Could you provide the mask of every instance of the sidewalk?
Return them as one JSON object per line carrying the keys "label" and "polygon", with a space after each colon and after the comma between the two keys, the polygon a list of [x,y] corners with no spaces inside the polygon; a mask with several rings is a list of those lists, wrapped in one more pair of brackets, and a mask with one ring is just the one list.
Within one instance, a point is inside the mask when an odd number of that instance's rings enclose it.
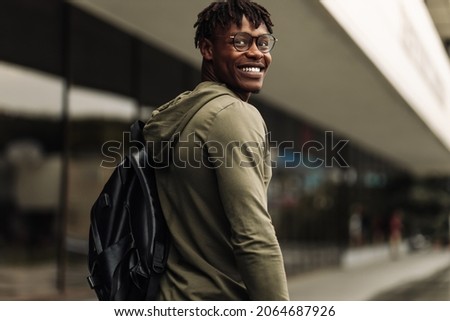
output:
{"label": "sidewalk", "polygon": [[404,254],[395,261],[387,259],[379,260],[375,263],[357,264],[335,268],[314,271],[294,276],[289,278],[288,282],[291,300],[300,301],[354,301],[371,300],[378,294],[395,288],[408,283],[425,279],[442,270],[450,266],[450,250],[435,250],[429,249],[421,252]]}
{"label": "sidewalk", "polygon": [[55,261],[32,265],[0,266],[0,300],[25,301],[53,301],[68,300],[72,301],[85,300],[96,300],[94,291],[90,289],[86,280],[87,272],[86,264],[69,265],[66,274],[66,287],[67,291],[60,294],[56,288],[56,282],[57,270]]}
{"label": "sidewalk", "polygon": [[[430,249],[415,253],[405,253],[397,260],[393,261],[387,258],[381,258],[377,249],[369,248],[352,255],[352,264],[344,264],[340,267],[315,270],[288,277],[288,284],[292,301],[360,301],[373,299],[379,294],[399,287],[408,283],[426,279],[440,271],[450,267],[450,250],[434,250]],[[32,266],[20,266],[0,267],[0,300],[96,300],[95,294],[88,286],[86,280],[87,271],[85,265],[70,266],[66,274],[67,292],[63,294],[58,293],[55,288],[56,280],[56,267],[54,263]],[[372,261],[368,260],[369,255],[373,257]]]}

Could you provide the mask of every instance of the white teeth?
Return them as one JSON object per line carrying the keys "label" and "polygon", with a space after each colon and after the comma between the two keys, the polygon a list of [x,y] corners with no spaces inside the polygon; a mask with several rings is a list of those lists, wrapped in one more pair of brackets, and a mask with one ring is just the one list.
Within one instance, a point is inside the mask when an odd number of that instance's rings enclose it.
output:
{"label": "white teeth", "polygon": [[259,72],[262,70],[258,67],[244,67],[241,69],[245,72]]}

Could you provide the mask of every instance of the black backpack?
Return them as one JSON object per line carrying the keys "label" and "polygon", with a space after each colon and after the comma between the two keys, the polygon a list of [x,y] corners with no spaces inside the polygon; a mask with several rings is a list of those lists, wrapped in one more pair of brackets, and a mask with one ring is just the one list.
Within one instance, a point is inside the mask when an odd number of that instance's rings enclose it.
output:
{"label": "black backpack", "polygon": [[90,274],[88,280],[90,287],[94,289],[99,300],[154,300],[159,292],[159,283],[160,277],[165,270],[168,254],[170,239],[167,227],[163,215],[157,192],[154,168],[148,165],[148,156],[142,132],[143,122],[137,121],[131,126],[131,139],[141,145],[133,149],[115,169],[91,209],[91,221],[89,235],[88,265]]}

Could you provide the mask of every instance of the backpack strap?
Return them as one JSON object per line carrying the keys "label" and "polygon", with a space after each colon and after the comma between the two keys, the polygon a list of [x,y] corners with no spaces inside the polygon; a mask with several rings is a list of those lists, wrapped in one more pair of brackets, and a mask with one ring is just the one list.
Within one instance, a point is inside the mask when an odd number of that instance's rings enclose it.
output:
{"label": "backpack strap", "polygon": [[[97,222],[95,219],[91,219],[91,234],[95,247],[96,252],[99,254],[103,252],[103,248],[101,243],[100,236],[98,231]],[[102,198],[108,198],[110,197],[106,194],[104,194],[103,193]]]}
{"label": "backpack strap", "polygon": [[[145,248],[148,249],[146,258],[151,258],[152,262],[147,262],[150,276],[146,298],[148,300],[154,300],[159,292],[159,281],[162,274],[165,270],[166,263],[168,258],[169,244],[169,235],[168,231],[159,200],[156,183],[155,169],[150,165],[146,148],[141,148],[137,151],[133,152],[130,156],[130,161],[142,187],[146,205],[149,209],[148,216],[140,221],[144,222],[148,222],[148,243]],[[135,141],[143,141],[142,129],[145,123],[138,121],[133,124],[131,131],[131,136]]]}
{"label": "backpack strap", "polygon": [[145,139],[143,135],[143,129],[145,125],[143,121],[137,120],[132,124],[130,128],[132,140],[140,143],[144,145],[141,147],[145,146]]}

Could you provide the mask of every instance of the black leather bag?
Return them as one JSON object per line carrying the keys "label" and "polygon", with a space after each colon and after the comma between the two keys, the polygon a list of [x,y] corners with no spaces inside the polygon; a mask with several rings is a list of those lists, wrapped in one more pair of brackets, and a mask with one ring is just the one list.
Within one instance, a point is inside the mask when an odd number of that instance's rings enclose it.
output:
{"label": "black leather bag", "polygon": [[143,123],[137,120],[131,128],[131,138],[142,145],[124,159],[122,163],[116,167],[91,209],[91,222],[89,236],[88,266],[90,274],[88,278],[90,286],[94,289],[99,300],[154,300],[158,294],[160,276],[164,273],[168,255],[170,239],[158,197],[154,169],[148,163],[148,156],[142,132]]}

